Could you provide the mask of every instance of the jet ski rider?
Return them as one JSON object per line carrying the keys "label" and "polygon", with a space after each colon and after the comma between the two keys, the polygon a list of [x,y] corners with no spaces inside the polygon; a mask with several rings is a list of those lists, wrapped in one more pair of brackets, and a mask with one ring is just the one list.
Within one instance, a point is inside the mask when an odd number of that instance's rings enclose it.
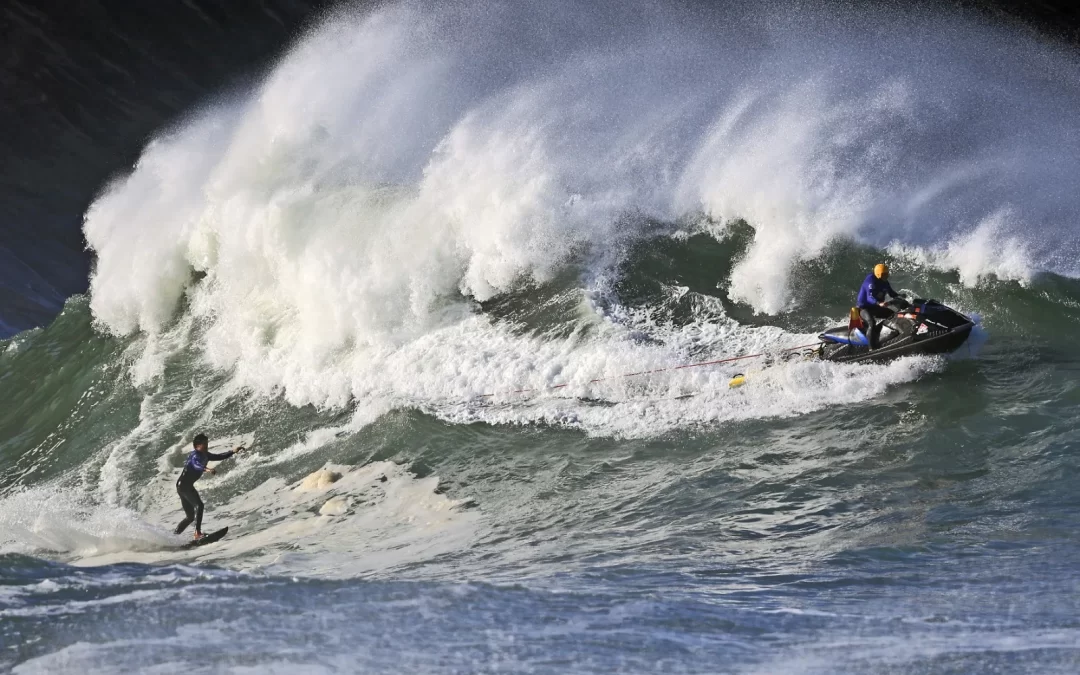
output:
{"label": "jet ski rider", "polygon": [[895,312],[888,307],[888,297],[897,298],[901,297],[892,288],[888,281],[889,269],[888,264],[880,263],[874,267],[873,272],[866,277],[859,290],[856,305],[865,324],[865,332],[871,350],[878,347],[874,329],[876,320],[890,318]]}

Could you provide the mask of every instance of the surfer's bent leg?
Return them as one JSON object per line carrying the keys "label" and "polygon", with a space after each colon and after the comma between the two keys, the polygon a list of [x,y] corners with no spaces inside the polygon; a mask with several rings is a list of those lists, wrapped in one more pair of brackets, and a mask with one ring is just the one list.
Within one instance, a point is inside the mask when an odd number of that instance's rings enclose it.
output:
{"label": "surfer's bent leg", "polygon": [[196,513],[195,526],[195,530],[198,534],[202,532],[201,527],[204,509],[204,504],[196,491],[192,487],[192,492],[196,501],[195,507]]}
{"label": "surfer's bent leg", "polygon": [[195,510],[193,505],[189,503],[185,496],[185,486],[179,480],[176,485],[177,491],[186,517],[178,524],[174,531],[175,535],[183,532],[186,528],[195,518]]}
{"label": "surfer's bent leg", "polygon": [[176,528],[175,533],[180,534],[194,519],[196,526],[196,532],[201,532],[201,524],[204,507],[203,503],[192,483],[178,481],[176,485],[186,517]]}

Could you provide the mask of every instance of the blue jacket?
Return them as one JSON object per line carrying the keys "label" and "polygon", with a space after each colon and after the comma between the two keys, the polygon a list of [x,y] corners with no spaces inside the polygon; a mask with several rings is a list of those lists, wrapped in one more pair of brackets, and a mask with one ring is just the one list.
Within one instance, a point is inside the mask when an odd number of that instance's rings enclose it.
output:
{"label": "blue jacket", "polygon": [[220,461],[228,458],[236,454],[232,451],[220,454],[193,450],[186,461],[181,475],[180,480],[186,482],[193,482],[199,479],[206,469],[208,461]]}
{"label": "blue jacket", "polygon": [[872,307],[885,300],[886,296],[899,297],[887,280],[876,278],[872,272],[867,276],[859,290],[856,306],[861,309],[864,308]]}

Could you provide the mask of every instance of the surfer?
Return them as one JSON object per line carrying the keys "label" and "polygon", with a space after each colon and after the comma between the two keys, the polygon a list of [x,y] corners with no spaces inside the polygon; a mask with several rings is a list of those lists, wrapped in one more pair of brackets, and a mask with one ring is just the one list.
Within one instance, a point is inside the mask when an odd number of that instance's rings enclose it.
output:
{"label": "surfer", "polygon": [[876,319],[883,319],[891,317],[894,313],[888,306],[888,296],[895,298],[901,297],[892,288],[888,281],[889,269],[888,264],[880,263],[874,267],[873,272],[865,278],[858,293],[856,305],[862,318],[866,325],[865,333],[871,349],[876,349],[877,343],[874,328]]}
{"label": "surfer", "polygon": [[218,461],[226,459],[244,451],[242,446],[230,451],[219,454],[208,452],[208,437],[200,433],[193,438],[193,451],[189,454],[181,474],[176,483],[176,487],[186,516],[176,527],[175,534],[181,534],[193,520],[195,524],[194,540],[198,541],[204,536],[201,529],[204,505],[194,485],[204,472],[217,473],[206,465],[210,461]]}

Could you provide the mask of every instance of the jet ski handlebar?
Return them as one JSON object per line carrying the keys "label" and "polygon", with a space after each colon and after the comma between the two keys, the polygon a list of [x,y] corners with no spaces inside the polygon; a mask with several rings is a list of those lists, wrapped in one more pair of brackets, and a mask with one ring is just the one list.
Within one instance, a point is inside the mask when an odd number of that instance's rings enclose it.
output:
{"label": "jet ski handlebar", "polygon": [[894,311],[900,311],[908,309],[913,305],[906,298],[900,297],[894,297],[887,301],[886,307]]}

